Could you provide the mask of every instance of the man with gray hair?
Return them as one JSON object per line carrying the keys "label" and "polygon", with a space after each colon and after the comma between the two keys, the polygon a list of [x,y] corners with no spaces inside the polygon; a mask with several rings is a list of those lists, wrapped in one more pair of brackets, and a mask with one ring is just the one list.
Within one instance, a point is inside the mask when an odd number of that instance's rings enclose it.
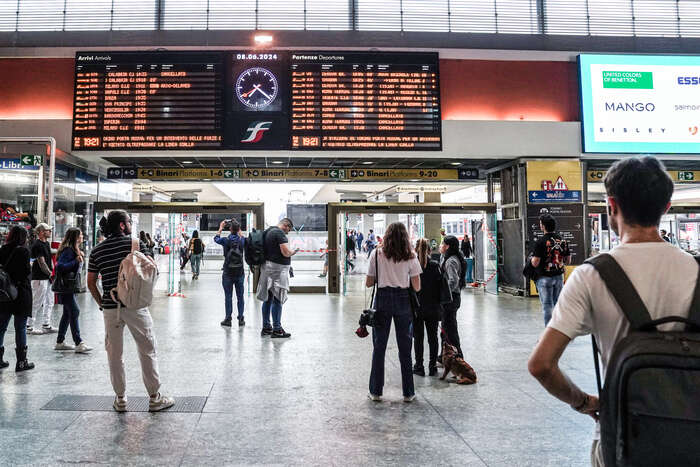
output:
{"label": "man with gray hair", "polygon": [[[278,225],[267,229],[264,233],[264,246],[265,262],[262,266],[258,287],[257,298],[263,302],[262,309],[263,326],[261,336],[269,335],[273,338],[288,338],[292,335],[286,332],[281,325],[282,305],[286,302],[289,289],[289,278],[291,263],[291,258],[299,251],[290,249],[287,235],[293,228],[293,222],[288,218],[283,218]],[[269,320],[272,315],[272,326]]]}

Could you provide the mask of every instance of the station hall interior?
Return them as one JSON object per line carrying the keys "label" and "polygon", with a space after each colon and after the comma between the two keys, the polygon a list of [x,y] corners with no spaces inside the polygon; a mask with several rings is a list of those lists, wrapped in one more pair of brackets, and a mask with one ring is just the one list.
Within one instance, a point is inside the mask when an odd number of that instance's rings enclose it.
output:
{"label": "station hall interior", "polygon": [[[604,180],[618,162],[650,155],[662,162],[674,191],[656,230],[672,247],[696,256],[700,251],[700,3],[694,0],[660,1],[509,0],[505,1],[389,0],[196,0],[15,0],[0,3],[0,244],[14,246],[18,225],[29,237],[32,305],[23,313],[15,301],[3,298],[5,271],[0,269],[0,324],[9,316],[0,351],[0,414],[0,465],[438,465],[517,466],[698,465],[678,461],[610,464],[610,447],[596,445],[601,429],[585,405],[611,386],[598,376],[598,346],[587,333],[569,341],[557,365],[586,400],[574,406],[547,392],[533,370],[531,356],[550,330],[547,299],[526,271],[546,235],[541,219],[553,217],[568,254],[560,266],[563,288],[588,259],[608,254],[625,243],[618,230]],[[143,332],[124,333],[125,394],[119,394],[107,296],[98,259],[115,236],[102,220],[122,210],[128,214],[128,229],[157,271],[148,305],[139,307]],[[370,260],[397,229],[405,230],[412,254],[424,238],[447,288],[448,238],[456,237],[460,278],[442,303],[435,330],[423,330],[420,305],[401,308],[408,285],[383,286]],[[266,242],[264,259],[254,265],[246,255],[242,276],[232,280],[229,231],[233,222],[250,243],[258,232],[280,232],[293,255],[271,265]],[[75,227],[78,231],[73,293],[37,291],[41,267],[34,246],[48,230],[50,276],[56,285],[63,242]],[[362,337],[364,310],[397,309],[387,345],[379,324]],[[700,406],[679,396],[668,406],[698,434]],[[475,384],[465,384],[443,361],[457,332],[454,360],[475,371]],[[376,356],[384,345],[383,393],[376,394]],[[437,363],[427,339],[440,333]],[[401,329],[398,315],[405,311],[411,322]],[[135,311],[119,305],[116,320]],[[96,281],[103,304],[91,292],[91,279]],[[410,341],[411,375],[403,358]],[[26,329],[12,325],[30,315]]]}

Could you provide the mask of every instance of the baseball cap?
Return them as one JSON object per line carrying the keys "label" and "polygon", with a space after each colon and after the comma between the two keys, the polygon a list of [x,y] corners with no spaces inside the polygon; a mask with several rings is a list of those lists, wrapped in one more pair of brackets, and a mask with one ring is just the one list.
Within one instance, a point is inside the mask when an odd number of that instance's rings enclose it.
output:
{"label": "baseball cap", "polygon": [[51,226],[45,223],[40,223],[36,226],[35,230],[38,231],[51,231],[53,230]]}

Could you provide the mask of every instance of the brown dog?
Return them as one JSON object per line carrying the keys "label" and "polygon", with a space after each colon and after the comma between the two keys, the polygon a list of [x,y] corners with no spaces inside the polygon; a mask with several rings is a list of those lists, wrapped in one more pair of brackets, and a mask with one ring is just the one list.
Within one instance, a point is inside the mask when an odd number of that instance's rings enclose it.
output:
{"label": "brown dog", "polygon": [[453,374],[457,379],[457,384],[473,384],[477,382],[477,377],[474,370],[465,360],[458,356],[457,348],[445,341],[443,341],[442,355],[442,361],[444,368],[444,372],[441,378],[443,381],[451,370]]}

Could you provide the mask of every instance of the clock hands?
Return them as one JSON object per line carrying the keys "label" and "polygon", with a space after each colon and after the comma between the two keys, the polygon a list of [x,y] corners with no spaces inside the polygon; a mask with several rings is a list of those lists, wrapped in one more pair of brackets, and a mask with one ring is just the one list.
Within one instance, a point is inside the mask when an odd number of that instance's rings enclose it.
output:
{"label": "clock hands", "polygon": [[248,91],[241,96],[248,98],[246,97],[252,97],[252,96],[257,90],[259,92],[268,99],[273,99],[269,95],[262,90],[259,84],[255,84],[252,90]]}

